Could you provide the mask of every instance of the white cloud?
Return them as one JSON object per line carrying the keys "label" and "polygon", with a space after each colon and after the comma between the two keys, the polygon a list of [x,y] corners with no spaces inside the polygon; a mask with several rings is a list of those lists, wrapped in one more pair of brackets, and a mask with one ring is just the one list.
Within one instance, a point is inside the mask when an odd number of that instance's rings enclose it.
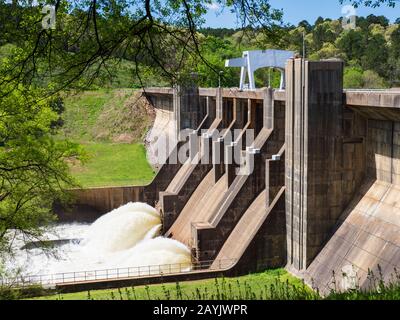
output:
{"label": "white cloud", "polygon": [[210,10],[215,11],[219,9],[220,9],[220,5],[218,3],[212,2],[213,3],[206,4],[206,7]]}

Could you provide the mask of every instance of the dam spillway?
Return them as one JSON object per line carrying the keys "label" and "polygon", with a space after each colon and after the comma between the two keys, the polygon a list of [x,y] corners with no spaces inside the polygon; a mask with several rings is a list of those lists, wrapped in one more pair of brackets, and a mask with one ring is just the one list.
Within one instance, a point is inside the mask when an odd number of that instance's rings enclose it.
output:
{"label": "dam spillway", "polygon": [[[329,292],[333,283],[332,272],[345,279],[336,279],[339,283],[346,282],[346,270],[353,270],[361,287],[368,287],[367,273],[381,265],[384,277],[388,279],[400,262],[400,219],[396,197],[400,183],[399,154],[400,93],[393,90],[359,91],[343,89],[343,63],[339,61],[321,61],[311,62],[300,59],[290,59],[286,67],[286,91],[265,88],[249,91],[221,88],[213,89],[191,88],[146,88],[144,95],[156,108],[164,110],[162,127],[168,127],[169,135],[174,135],[179,148],[179,131],[190,128],[199,138],[203,153],[228,155],[232,153],[232,147],[223,143],[224,138],[214,141],[201,133],[216,129],[235,129],[245,133],[248,128],[254,130],[255,138],[251,145],[242,145],[241,157],[254,160],[254,171],[238,175],[237,166],[223,161],[219,163],[175,163],[169,159],[163,164],[153,182],[147,186],[91,189],[76,191],[78,219],[91,208],[100,215],[130,201],[141,201],[160,208],[162,220],[162,233],[166,236],[180,241],[190,248],[193,262],[212,261],[218,266],[220,259],[231,259],[235,264],[219,268],[227,275],[234,275],[283,266],[309,283],[318,286],[321,292]],[[166,118],[173,120],[173,125],[164,123]],[[61,219],[67,216],[61,212]]]}
{"label": "dam spillway", "polygon": [[[139,273],[141,268],[151,266],[180,265],[182,269],[191,269],[191,259],[190,250],[184,245],[175,240],[160,236],[161,220],[158,212],[150,206],[144,203],[134,203],[130,202],[103,215],[91,224],[74,223],[57,225],[47,232],[48,244],[57,244],[54,252],[45,252],[41,247],[42,243],[38,243],[34,246],[25,246],[16,251],[17,255],[9,258],[8,272],[16,268],[21,268],[22,276],[34,281],[39,277],[46,276],[47,284],[55,284],[62,277],[67,277],[76,272],[75,279],[85,280],[79,273],[126,268],[131,268],[130,274]],[[160,274],[164,268],[154,268],[146,274]],[[14,244],[17,250],[23,242],[18,237]]]}

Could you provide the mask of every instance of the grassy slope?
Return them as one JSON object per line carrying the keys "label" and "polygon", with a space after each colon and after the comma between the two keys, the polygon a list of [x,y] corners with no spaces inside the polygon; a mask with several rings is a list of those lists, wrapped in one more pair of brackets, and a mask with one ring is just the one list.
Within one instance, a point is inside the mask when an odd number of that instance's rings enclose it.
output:
{"label": "grassy slope", "polygon": [[313,297],[311,290],[306,287],[300,280],[292,276],[282,269],[278,269],[236,278],[214,279],[188,282],[177,284],[172,283],[163,285],[139,286],[141,287],[104,290],[98,290],[89,292],[83,292],[42,297],[37,299],[57,299],[74,300],[97,299],[101,300],[114,299],[209,299],[290,299],[303,297],[304,299]]}
{"label": "grassy slope", "polygon": [[90,144],[86,144],[85,148],[89,156],[89,161],[83,166],[75,166],[71,169],[73,174],[83,187],[110,186],[137,185],[143,185],[148,183],[152,178],[154,174],[153,170],[148,163],[146,157],[146,152],[144,146],[140,144],[123,144],[101,143],[94,143]]}
{"label": "grassy slope", "polygon": [[[154,171],[147,162],[145,149],[141,142],[151,122],[151,118],[142,107],[135,104],[137,99],[134,90],[128,89],[102,90],[89,91],[70,96],[65,99],[65,111],[63,115],[64,123],[59,135],[83,144],[88,154],[88,161],[83,165],[72,165],[72,173],[83,187],[135,185],[141,185],[149,183],[154,175]],[[118,142],[121,137],[124,142]]]}

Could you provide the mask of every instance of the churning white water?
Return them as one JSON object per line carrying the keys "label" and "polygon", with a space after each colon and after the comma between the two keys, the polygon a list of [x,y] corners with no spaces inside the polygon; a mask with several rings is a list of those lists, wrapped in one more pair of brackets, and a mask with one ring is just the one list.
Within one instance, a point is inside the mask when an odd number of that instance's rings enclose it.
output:
{"label": "churning white water", "polygon": [[155,228],[159,230],[161,226],[160,216],[156,210],[147,204],[139,203],[128,203],[128,204],[112,211],[101,217],[91,225],[82,243],[82,245],[94,253],[97,252],[101,254],[112,253],[131,248],[137,244],[141,240],[146,239],[146,235]]}
{"label": "churning white water", "polygon": [[[9,269],[21,268],[23,274],[52,274],[70,272],[101,270],[105,269],[182,264],[189,266],[191,261],[189,249],[180,242],[159,236],[161,225],[161,220],[158,212],[149,205],[142,203],[129,203],[116,209],[101,217],[92,224],[65,224],[57,226],[46,235],[48,240],[79,239],[74,241],[67,241],[48,253],[39,248],[22,249],[17,250],[17,254],[8,264]],[[22,239],[17,239],[13,245],[23,247]],[[163,271],[162,266],[157,269]]]}

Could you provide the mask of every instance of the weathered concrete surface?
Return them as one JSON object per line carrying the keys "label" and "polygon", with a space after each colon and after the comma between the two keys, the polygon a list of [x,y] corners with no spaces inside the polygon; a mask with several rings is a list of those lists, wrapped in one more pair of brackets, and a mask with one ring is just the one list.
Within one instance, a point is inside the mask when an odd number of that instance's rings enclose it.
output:
{"label": "weathered concrete surface", "polygon": [[[193,245],[191,234],[191,224],[200,223],[208,220],[211,215],[218,207],[225,198],[228,191],[228,181],[223,181],[229,177],[224,169],[217,174],[215,173],[225,166],[222,162],[221,165],[214,165],[212,171],[203,176],[203,182],[199,183],[198,174],[188,180],[188,185],[181,189],[180,194],[175,196],[172,200],[162,205],[163,209],[169,208],[173,209],[173,213],[168,211],[168,218],[165,222],[166,226],[165,230],[167,236],[172,237],[190,246]],[[232,130],[239,129],[243,135],[245,130],[256,127],[256,108],[262,109],[262,103],[252,103],[248,100],[234,98],[225,100],[223,106],[221,125],[218,128],[221,134],[225,130],[226,134],[221,136],[223,139]],[[190,198],[182,197],[182,192],[185,196],[185,190],[191,191]],[[221,150],[220,161],[224,158],[224,150]],[[209,146],[208,150],[212,153],[213,149]],[[176,221],[169,217],[174,215]],[[209,155],[211,161],[212,154]],[[202,165],[197,165],[200,169]],[[192,190],[194,186],[196,190]],[[171,225],[171,221],[175,222]],[[258,119],[262,119],[262,116]]]}
{"label": "weathered concrete surface", "polygon": [[165,192],[160,192],[160,206],[163,217],[163,233],[167,232],[172,226],[190,198],[203,179],[205,178],[212,168],[212,165],[200,164],[195,165],[191,164],[184,164],[182,169],[190,169],[186,172],[178,172],[176,177],[179,178],[179,186],[175,189],[169,191],[169,187]]}
{"label": "weathered concrete surface", "polygon": [[400,122],[386,121],[379,121],[370,119],[368,122],[368,133],[367,156],[367,172],[370,177],[386,182],[400,185]]}
{"label": "weathered concrete surface", "polygon": [[[366,158],[366,179],[339,219],[332,232],[330,238],[322,250],[316,257],[306,271],[298,271],[289,265],[289,270],[305,278],[309,284],[319,289],[323,294],[327,294],[331,289],[344,290],[356,285],[366,288],[376,284],[380,279],[387,281],[394,280],[394,268],[400,267],[400,181],[399,177],[400,167],[400,126],[398,122],[369,119],[364,121],[367,128],[365,160]],[[370,270],[375,275],[375,283],[372,276],[367,277]]]}
{"label": "weathered concrete surface", "polygon": [[[263,99],[265,88],[258,89],[249,91],[243,91],[236,88],[221,88],[221,94],[223,98],[251,99],[259,100]],[[153,87],[145,89],[146,94],[151,95],[156,94],[167,95],[173,93],[173,88],[163,87]],[[199,88],[199,96],[217,97],[219,88]],[[285,90],[274,90],[274,101],[285,101]]]}
{"label": "weathered concrete surface", "polygon": [[[266,160],[277,154],[284,144],[284,119],[285,115],[284,108],[279,102],[275,103],[270,92],[270,98],[265,100],[263,105],[258,107],[263,111],[259,117],[252,118],[253,129],[257,121],[256,118],[261,121],[262,128],[255,141],[253,147],[260,150],[260,154],[254,156],[254,170],[251,174],[235,175],[234,165],[226,165],[226,175],[228,188],[218,204],[209,215],[208,219],[201,222],[192,223],[192,243],[199,261],[204,260],[215,259],[219,251],[234,228],[248,208],[252,203],[265,188],[265,180]],[[233,174],[230,179],[230,172]]]}
{"label": "weathered concrete surface", "polygon": [[[268,208],[254,212],[255,216],[251,218],[251,222],[248,222],[251,226],[247,233],[237,238],[235,246],[228,240],[227,245],[232,244],[233,253],[238,261],[234,267],[226,273],[232,276],[246,274],[250,272],[260,272],[270,268],[275,268],[282,267],[286,262],[286,247],[285,202],[284,189],[282,189]],[[238,232],[244,224],[247,224],[246,219],[238,225]],[[249,218],[249,216],[243,216],[244,219]],[[226,251],[221,249],[221,253]]]}
{"label": "weathered concrete surface", "polygon": [[[175,135],[175,127],[174,120],[173,111],[169,110],[165,110],[160,108],[155,108],[156,112],[156,115],[154,123],[152,127],[147,134],[144,141],[146,147],[147,155],[147,159],[154,169],[159,169],[160,165],[158,156],[160,139],[158,138],[164,135],[165,136],[165,140],[172,143],[172,145],[176,144],[177,142]],[[169,148],[166,142],[165,149]]]}
{"label": "weathered concrete surface", "polygon": [[223,177],[215,183],[213,170],[211,170],[198,186],[180,213],[175,221],[166,234],[168,237],[172,237],[177,240],[191,247],[192,246],[191,235],[191,226],[198,222],[207,221],[210,214],[215,210],[215,206],[219,204],[227,189],[226,179]]}
{"label": "weathered concrete surface", "polygon": [[[163,217],[163,233],[174,234],[169,231],[183,210],[198,186],[205,179],[209,172],[213,168],[212,161],[212,145],[214,130],[223,129],[224,124],[229,123],[228,130],[233,128],[242,129],[248,121],[243,103],[238,103],[237,99],[230,101],[226,101],[224,108],[225,112],[218,112],[223,118],[214,118],[210,127],[206,130],[199,127],[196,132],[199,142],[196,152],[192,152],[194,163],[185,163],[171,182],[166,191],[160,193],[160,206]],[[216,116],[217,112],[211,114],[207,108],[207,119]],[[192,210],[190,220],[194,221],[195,217]],[[207,137],[200,136],[204,131],[210,136]],[[181,242],[188,244],[188,239],[183,239]],[[188,214],[184,212],[184,217]],[[203,162],[204,158],[208,159]],[[178,225],[182,224],[178,222]],[[176,235],[179,237],[179,233]]]}
{"label": "weathered concrete surface", "polygon": [[[343,100],[348,107],[355,107],[390,108],[400,108],[400,89],[389,90],[370,90],[367,89],[363,90],[343,90]],[[263,93],[264,89],[259,89],[248,91],[242,91],[237,88],[222,88],[222,97],[225,98],[252,99],[258,100],[259,99],[263,99]],[[152,88],[146,88],[146,93],[151,94],[169,95],[173,93],[173,88],[154,87]],[[214,88],[199,88],[199,95],[201,96],[216,97],[218,89]],[[274,90],[274,100],[284,102],[286,99],[286,95],[285,90]]]}
{"label": "weathered concrete surface", "polygon": [[[383,181],[368,180],[359,190],[356,196],[341,216],[333,235],[311,264],[305,273],[301,274],[309,284],[319,289],[324,295],[332,290],[341,290],[350,289],[353,283],[367,290],[372,284],[376,285],[381,279],[387,281],[396,280],[394,268],[400,268],[400,187]],[[371,282],[373,278],[368,276],[369,271],[375,275],[375,282]]]}
{"label": "weathered concrete surface", "polygon": [[143,191],[145,187],[139,186],[137,187],[113,187],[93,188],[80,190],[73,190],[72,194],[75,200],[73,206],[69,208],[55,208],[60,221],[81,221],[92,222],[104,214],[129,202],[143,201]]}
{"label": "weathered concrete surface", "polygon": [[160,88],[160,91],[144,90],[143,94],[156,110],[156,118],[152,128],[146,136],[145,143],[149,161],[154,167],[159,168],[162,164],[158,163],[159,153],[165,150],[172,150],[178,141],[182,140],[180,136],[181,131],[185,129],[197,129],[205,124],[209,124],[205,119],[212,121],[211,116],[216,111],[211,111],[212,106],[208,103],[206,103],[206,99],[199,97],[197,86],[191,86],[183,87],[177,86],[170,90]]}
{"label": "weathered concrete surface", "polygon": [[231,273],[240,273],[261,271],[266,269],[280,267],[286,263],[286,235],[284,179],[285,162],[284,157],[284,147],[279,154],[279,160],[267,160],[266,171],[266,189],[253,201],[239,221],[219,252],[213,265],[216,267],[219,262],[227,259],[235,259],[237,262]]}
{"label": "weathered concrete surface", "polygon": [[307,268],[329,238],[332,229],[343,211],[351,199],[356,189],[361,183],[364,176],[365,166],[365,151],[363,126],[358,124],[352,113],[348,113],[343,106],[342,82],[343,76],[343,64],[339,61],[309,62],[301,59],[297,59],[289,62],[287,66],[286,114],[286,211],[288,254],[288,264],[299,271]]}
{"label": "weathered concrete surface", "polygon": [[350,107],[351,106],[360,106],[378,108],[400,108],[400,90],[396,91],[390,90],[354,90],[345,90],[345,104]]}

